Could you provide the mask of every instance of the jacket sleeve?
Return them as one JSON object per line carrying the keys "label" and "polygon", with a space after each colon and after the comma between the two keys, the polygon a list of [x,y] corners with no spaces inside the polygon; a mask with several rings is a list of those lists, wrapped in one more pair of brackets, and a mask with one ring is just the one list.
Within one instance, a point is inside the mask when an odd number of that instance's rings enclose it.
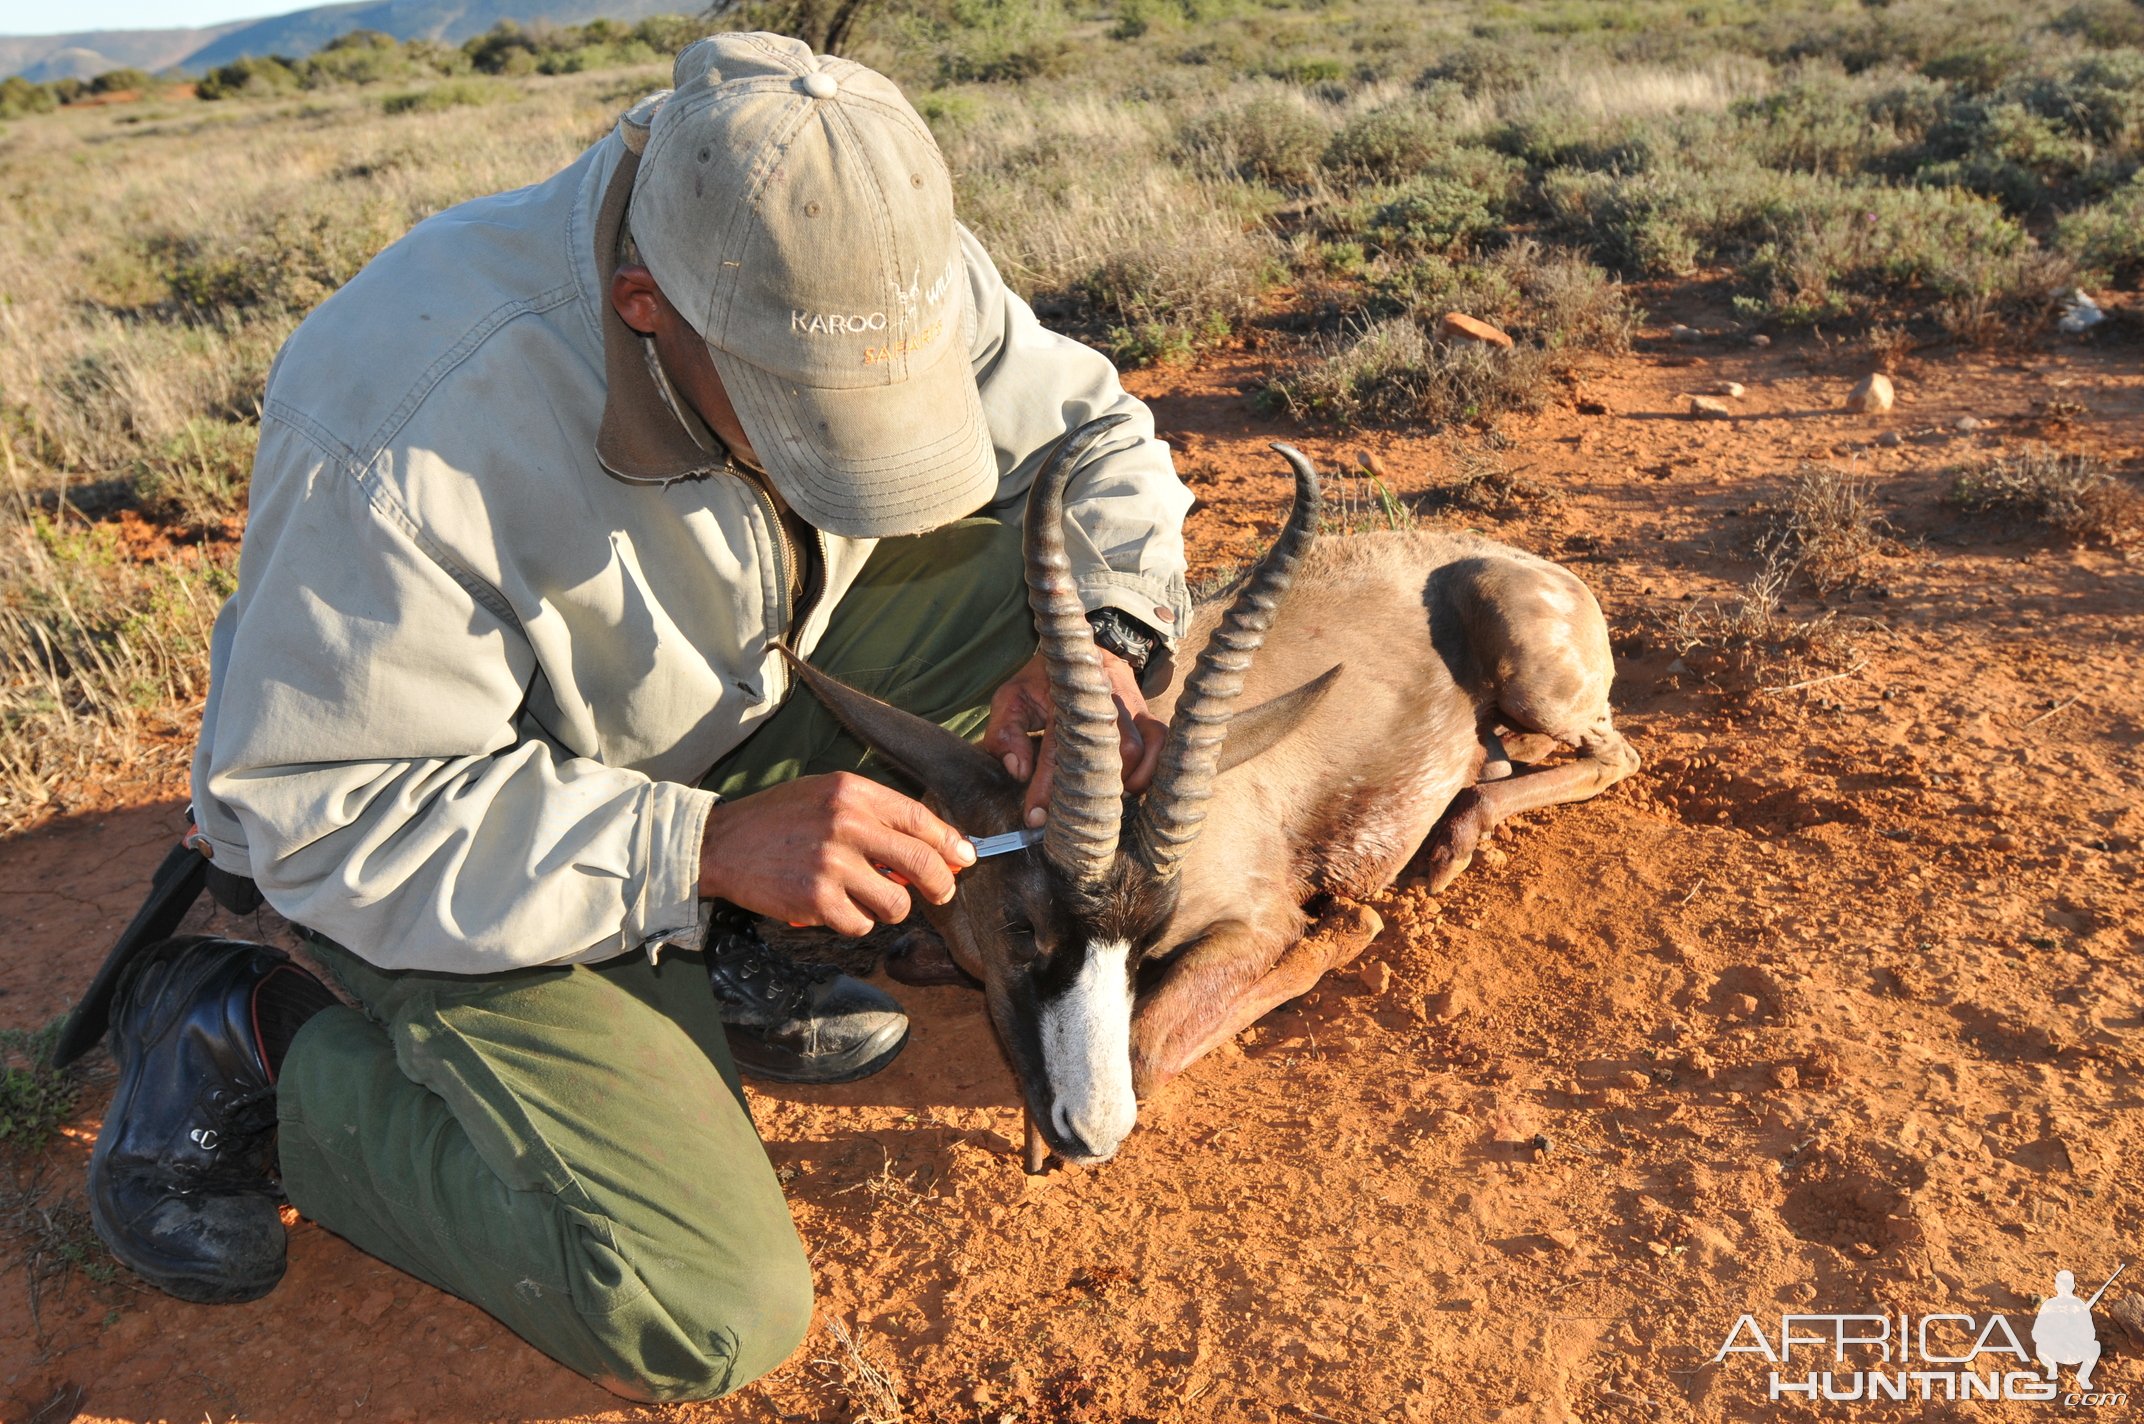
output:
{"label": "jacket sleeve", "polygon": [[502,599],[425,542],[374,474],[327,453],[273,417],[264,423],[239,589],[219,618],[212,653],[213,690],[194,769],[195,810],[218,865],[252,877],[275,910],[384,968],[473,973],[605,957],[685,933],[697,922],[699,845],[712,794],[582,758],[516,732],[516,718],[535,669],[534,655]]}
{"label": "jacket sleeve", "polygon": [[1010,522],[1020,519],[1026,493],[1050,448],[1063,433],[1099,416],[1120,412],[1132,418],[1089,454],[1067,490],[1067,552],[1078,588],[1088,612],[1108,605],[1161,634],[1171,648],[1190,619],[1182,522],[1194,499],[1175,473],[1168,446],[1157,438],[1151,411],[1124,390],[1110,360],[1092,348],[1042,327],[1027,304],[1008,288],[979,242],[963,227],[960,235],[976,320],[973,363],[1001,474],[991,513]]}

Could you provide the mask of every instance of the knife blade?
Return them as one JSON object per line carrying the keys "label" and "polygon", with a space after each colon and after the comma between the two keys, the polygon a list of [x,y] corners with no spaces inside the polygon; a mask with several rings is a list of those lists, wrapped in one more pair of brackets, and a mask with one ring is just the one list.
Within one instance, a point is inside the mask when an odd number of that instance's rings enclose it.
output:
{"label": "knife blade", "polygon": [[979,859],[1029,848],[1043,840],[1044,828],[1037,827],[1021,829],[996,835],[968,838]]}

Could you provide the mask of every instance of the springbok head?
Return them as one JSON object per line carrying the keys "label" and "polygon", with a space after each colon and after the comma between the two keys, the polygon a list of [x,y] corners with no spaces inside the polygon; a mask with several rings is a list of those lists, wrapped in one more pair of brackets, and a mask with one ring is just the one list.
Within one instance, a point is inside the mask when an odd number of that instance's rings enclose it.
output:
{"label": "springbok head", "polygon": [[[1317,472],[1301,453],[1276,444],[1296,474],[1295,505],[1276,542],[1240,586],[1184,683],[1153,784],[1142,798],[1127,799],[1122,783],[1119,718],[1066,558],[1063,525],[1065,487],[1083,457],[1123,416],[1092,421],[1065,437],[1047,458],[1030,492],[1023,531],[1029,599],[1049,680],[1056,753],[1044,837],[1036,848],[983,860],[962,874],[953,901],[924,911],[959,963],[983,982],[994,1027],[1021,1083],[1033,1131],[1068,1162],[1099,1162],[1113,1155],[1136,1121],[1130,1039],[1137,970],[1161,944],[1178,899],[1179,876],[1219,774],[1280,741],[1319,703],[1340,669],[1240,714],[1234,705],[1315,528],[1319,504]],[[1024,786],[977,746],[796,662],[797,674],[855,735],[919,787],[933,811],[973,838],[1020,827]]]}

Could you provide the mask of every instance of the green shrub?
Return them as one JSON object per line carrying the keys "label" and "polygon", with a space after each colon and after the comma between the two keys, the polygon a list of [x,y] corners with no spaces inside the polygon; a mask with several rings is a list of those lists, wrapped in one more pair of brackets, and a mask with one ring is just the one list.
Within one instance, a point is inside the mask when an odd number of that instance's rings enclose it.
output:
{"label": "green shrub", "polygon": [[[1368,321],[1353,331],[1313,343],[1305,360],[1277,376],[1262,394],[1266,403],[1299,419],[1344,425],[1405,420],[1442,424],[1489,420],[1506,411],[1541,408],[1554,382],[1587,356],[1625,353],[1639,318],[1622,287],[1598,268],[1567,252],[1522,240],[1477,263],[1461,265],[1434,257],[1412,265],[1385,286],[1407,314]],[[1515,337],[1509,352],[1466,340],[1439,342],[1427,335],[1444,313],[1455,309],[1491,322]]]}
{"label": "green shrub", "polygon": [[1320,112],[1286,92],[1259,94],[1242,103],[1205,114],[1186,125],[1181,138],[1184,149],[1210,170],[1290,190],[1306,187],[1316,180],[1321,160],[1333,135],[1333,124]]}
{"label": "green shrub", "polygon": [[2058,250],[2104,280],[2131,285],[2144,278],[2144,178],[2133,182],[2099,203],[2065,214],[2057,223],[2054,241]]}
{"label": "green shrub", "polygon": [[1333,138],[1322,159],[1327,168],[1374,181],[1396,181],[1412,177],[1431,166],[1441,151],[1450,146],[1453,137],[1436,111],[1420,103],[1403,103],[1376,108],[1349,120]]}
{"label": "green shrub", "polygon": [[18,76],[10,76],[0,81],[0,119],[11,119],[51,111],[57,107],[58,101],[49,87],[31,82]]}
{"label": "green shrub", "polygon": [[2061,453],[2045,446],[2029,446],[2013,454],[2004,454],[1956,471],[1944,501],[1970,514],[2002,518],[2018,525],[2043,527],[2079,540],[2120,542],[2144,528],[2144,501],[2135,489],[2119,480],[2094,456]]}
{"label": "green shrub", "polygon": [[1422,74],[1419,83],[1425,88],[1447,83],[1454,85],[1470,98],[1497,94],[1519,89],[1537,76],[1541,68],[1535,56],[1508,45],[1469,41],[1451,50]]}
{"label": "green shrub", "polygon": [[1597,121],[1566,111],[1547,111],[1512,119],[1496,127],[1488,136],[1490,147],[1538,169],[1568,168],[1580,170],[1629,173],[1647,170],[1656,163],[1656,136],[1643,125],[1628,120],[1605,128]]}
{"label": "green shrub", "polygon": [[1469,183],[1443,177],[1424,177],[1403,185],[1377,206],[1364,227],[1363,237],[1388,252],[1411,254],[1448,251],[1470,246],[1502,224],[1501,213],[1492,207],[1489,196]]}
{"label": "green shrub", "polygon": [[155,80],[150,74],[138,68],[128,67],[105,72],[92,79],[88,86],[88,92],[99,95],[130,92],[139,94],[151,91],[155,85]]}
{"label": "green shrub", "polygon": [[300,87],[301,77],[291,61],[279,56],[244,57],[213,70],[196,84],[197,95],[203,100],[219,100],[238,97],[259,98],[294,92]]}
{"label": "green shrub", "polygon": [[1539,407],[1546,400],[1544,352],[1526,345],[1507,352],[1470,341],[1437,343],[1411,318],[1392,318],[1314,345],[1308,361],[1274,379],[1262,393],[1267,404],[1299,420],[1346,426],[1417,421],[1433,426],[1487,420],[1504,411]]}
{"label": "green shrub", "polygon": [[1181,356],[1219,343],[1250,317],[1277,270],[1269,240],[1226,226],[1226,219],[1215,213],[1203,232],[1158,233],[1117,246],[1075,282],[1072,292],[1090,321],[1106,330],[1104,345],[1126,364],[1138,364],[1168,356]]}
{"label": "green shrub", "polygon": [[358,215],[330,210],[301,208],[273,214],[257,230],[236,232],[214,245],[193,234],[152,234],[144,243],[149,259],[179,306],[206,313],[218,310],[305,313],[350,279],[396,233],[381,213]]}
{"label": "green shrub", "polygon": [[1912,100],[1920,94],[1941,91],[1919,79],[1907,78],[1875,90],[1865,79],[1852,79],[1837,71],[1810,69],[1767,94],[1737,103],[1732,110],[1740,147],[1755,163],[1768,168],[1843,176],[1883,168],[1933,120],[1932,112],[1905,136],[1900,133],[1901,121],[1913,126]]}
{"label": "green shrub", "polygon": [[489,104],[516,96],[519,92],[514,86],[483,78],[465,77],[445,80],[425,88],[388,95],[382,99],[382,112],[391,115],[419,112],[424,113],[438,112],[454,108]]}
{"label": "green shrub", "polygon": [[57,1018],[36,1033],[15,1029],[0,1030],[0,1145],[17,1153],[34,1153],[44,1147],[72,1112],[80,1085],[71,1074],[49,1067],[51,1051],[63,1021]]}

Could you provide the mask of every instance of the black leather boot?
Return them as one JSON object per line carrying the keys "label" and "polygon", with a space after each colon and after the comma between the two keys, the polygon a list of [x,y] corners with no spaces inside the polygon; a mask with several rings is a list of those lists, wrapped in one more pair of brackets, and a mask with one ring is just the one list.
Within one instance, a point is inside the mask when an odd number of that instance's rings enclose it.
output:
{"label": "black leather boot", "polygon": [[126,968],[111,1009],[111,1046],[120,1077],[90,1162],[89,1199],[94,1228],[116,1257],[148,1282],[182,1299],[212,1303],[251,1300],[271,1291],[285,1269],[286,1233],[277,1211],[282,1194],[274,1174],[274,1072],[267,1044],[286,1046],[300,1023],[335,1000],[325,986],[276,949],[237,941],[189,937],[150,946]]}
{"label": "black leather boot", "polygon": [[710,980],[722,1013],[733,1058],[744,1075],[790,1083],[840,1083],[865,1077],[887,1066],[905,1045],[909,1022],[896,1001],[883,992],[830,967],[797,963],[766,944],[749,912],[716,903],[705,950]]}

